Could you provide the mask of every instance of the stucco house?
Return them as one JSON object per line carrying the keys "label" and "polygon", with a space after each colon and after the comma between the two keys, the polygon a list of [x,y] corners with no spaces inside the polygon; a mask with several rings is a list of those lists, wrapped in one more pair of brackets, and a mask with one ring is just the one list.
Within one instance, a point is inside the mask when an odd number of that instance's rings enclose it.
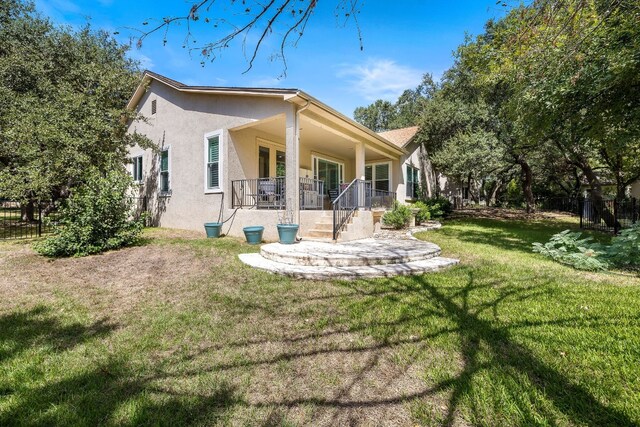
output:
{"label": "stucco house", "polygon": [[276,225],[286,216],[299,225],[299,235],[303,237],[352,239],[372,236],[374,229],[374,210],[389,207],[394,199],[403,202],[415,199],[420,178],[419,146],[413,141],[417,127],[377,134],[299,89],[189,86],[147,70],[127,107],[142,114],[147,119],[128,123],[128,131],[143,134],[156,144],[157,150],[144,150],[137,146],[130,148],[130,170],[141,194],[147,197],[148,210],[155,225],[175,228],[201,230],[205,222],[224,222],[223,233],[241,237],[245,226],[263,224],[265,240],[277,240]]}

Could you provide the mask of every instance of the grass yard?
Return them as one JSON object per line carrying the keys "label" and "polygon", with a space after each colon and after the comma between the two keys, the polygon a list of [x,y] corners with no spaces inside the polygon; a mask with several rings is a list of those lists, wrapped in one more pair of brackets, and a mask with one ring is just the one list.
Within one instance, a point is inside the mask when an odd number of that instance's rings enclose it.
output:
{"label": "grass yard", "polygon": [[441,246],[445,256],[460,257],[461,265],[441,273],[405,278],[344,282],[294,281],[247,268],[237,260],[237,253],[258,250],[232,239],[205,240],[199,234],[158,229],[147,230],[143,246],[79,259],[46,260],[34,254],[26,242],[0,242],[0,425],[301,425],[559,425],[620,426],[640,424],[640,278],[624,273],[583,273],[548,261],[530,251],[531,244],[575,224],[562,219],[510,220],[471,217],[448,221],[441,230],[420,236]]}

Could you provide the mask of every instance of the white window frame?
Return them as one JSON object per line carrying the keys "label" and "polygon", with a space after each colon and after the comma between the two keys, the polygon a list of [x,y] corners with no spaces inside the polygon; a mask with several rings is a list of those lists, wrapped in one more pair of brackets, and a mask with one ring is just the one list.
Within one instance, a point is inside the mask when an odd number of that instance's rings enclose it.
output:
{"label": "white window frame", "polygon": [[[224,154],[223,156],[225,144],[223,128],[214,131],[206,133],[203,140],[204,164],[203,174],[204,178],[204,194],[210,194],[223,193],[223,176]],[[218,167],[219,187],[209,187],[208,166],[209,155],[208,150],[209,139],[216,136],[218,137],[218,145],[219,149],[218,158],[219,156]]]}
{"label": "white window frame", "polygon": [[420,176],[421,172],[419,167],[414,166],[413,163],[408,162],[404,164],[404,170],[403,172],[405,176],[405,200],[415,200],[418,198],[416,193],[412,197],[407,195],[407,193],[409,186],[408,178],[407,167],[411,167],[413,169],[418,171],[418,179],[417,183],[420,184]]}
{"label": "white window frame", "polygon": [[[316,154],[312,154],[312,171],[314,179],[319,180],[318,175],[317,160],[321,160],[337,164],[340,166],[339,173],[339,186],[344,183],[345,163],[336,159],[337,158],[326,157]],[[325,189],[326,192],[326,186]]]}
{"label": "white window frame", "polygon": [[[141,154],[131,157],[132,167],[132,176],[134,183],[139,184],[143,183],[144,177],[144,164],[143,155]],[[139,179],[136,179],[136,159],[140,159],[141,164],[140,173]]]}
{"label": "white window frame", "polygon": [[[171,149],[171,145],[168,145],[161,148],[160,152],[160,156],[158,156],[158,192],[160,196],[170,196],[172,193],[172,172]],[[168,190],[163,191],[161,187],[162,179],[162,171],[161,167],[162,159],[162,152],[167,151],[167,160],[168,186]]]}
{"label": "white window frame", "polygon": [[376,189],[375,186],[375,166],[378,165],[383,164],[387,164],[388,166],[388,173],[389,189],[386,191],[392,192],[393,187],[392,174],[392,162],[390,161],[383,161],[381,162],[368,162],[365,164],[365,168],[369,166],[373,167],[372,168],[372,188]]}

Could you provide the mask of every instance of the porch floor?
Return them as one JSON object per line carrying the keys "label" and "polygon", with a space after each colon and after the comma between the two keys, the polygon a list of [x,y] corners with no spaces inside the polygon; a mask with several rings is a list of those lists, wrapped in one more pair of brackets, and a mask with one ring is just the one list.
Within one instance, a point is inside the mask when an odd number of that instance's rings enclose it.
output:
{"label": "porch floor", "polygon": [[439,247],[432,243],[415,240],[377,239],[363,239],[341,243],[329,243],[314,241],[304,241],[291,245],[284,245],[277,243],[263,245],[259,254],[242,254],[238,256],[247,265],[275,273],[305,279],[339,279],[396,276],[401,275],[420,274],[439,270],[457,264],[458,260],[439,256],[441,251]]}

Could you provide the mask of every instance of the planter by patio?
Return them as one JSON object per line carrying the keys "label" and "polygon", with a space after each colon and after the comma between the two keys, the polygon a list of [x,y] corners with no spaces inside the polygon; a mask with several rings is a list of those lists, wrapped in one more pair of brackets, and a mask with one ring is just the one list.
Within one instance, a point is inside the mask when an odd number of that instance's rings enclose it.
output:
{"label": "planter by patio", "polygon": [[297,234],[298,233],[299,225],[297,224],[278,224],[277,227],[279,236],[279,240],[281,244],[291,244],[295,243]]}
{"label": "planter by patio", "polygon": [[243,229],[247,242],[248,243],[253,245],[262,243],[262,235],[264,230],[264,226],[250,226],[248,227],[244,227]]}
{"label": "planter by patio", "polygon": [[204,223],[204,227],[206,232],[207,238],[217,238],[220,236],[222,225],[222,223],[215,222],[212,222],[208,223]]}

